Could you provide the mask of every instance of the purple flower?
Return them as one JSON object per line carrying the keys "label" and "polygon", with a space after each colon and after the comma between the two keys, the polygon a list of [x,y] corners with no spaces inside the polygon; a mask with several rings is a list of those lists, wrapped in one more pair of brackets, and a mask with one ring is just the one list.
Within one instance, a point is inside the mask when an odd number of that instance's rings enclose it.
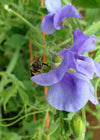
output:
{"label": "purple flower", "polygon": [[83,53],[88,51],[96,49],[95,48],[95,42],[97,39],[95,35],[89,36],[85,35],[83,32],[78,29],[76,29],[74,33],[74,41],[73,45],[69,48],[71,49],[64,49],[62,50],[58,53],[56,53],[62,57],[63,60],[63,58],[66,53],[66,52],[70,50],[74,55],[74,57],[76,60],[74,69],[78,72],[85,75],[87,78],[92,79],[95,72],[99,78],[100,76],[100,64],[92,59],[93,58],[82,56]]}
{"label": "purple flower", "polygon": [[61,7],[61,0],[46,0],[45,3],[45,5],[49,12],[49,14],[45,16],[43,20],[42,19],[41,27],[42,31],[48,33],[48,34],[52,34],[55,30],[55,29],[57,30],[61,29],[61,25],[65,17],[70,17],[81,18],[81,15],[80,14],[75,7],[70,4],[63,7]]}
{"label": "purple flower", "polygon": [[[90,77],[92,79],[94,72],[100,77],[100,64],[97,62],[92,60],[92,58],[83,56],[82,55],[84,52],[95,49],[95,44],[96,38],[93,34],[93,36],[87,36],[84,34],[78,29],[76,29],[74,33],[74,42],[70,49],[64,49],[61,51],[57,53],[63,60],[61,64],[56,68],[51,71],[31,77],[31,80],[40,85],[45,86],[51,86],[48,92],[46,97],[50,105],[59,110],[64,110],[70,112],[74,112],[80,110],[88,101],[89,99],[94,105],[98,104],[98,100],[97,99],[94,95],[94,89],[90,81]],[[76,71],[74,72],[70,72],[70,69],[74,69]]]}

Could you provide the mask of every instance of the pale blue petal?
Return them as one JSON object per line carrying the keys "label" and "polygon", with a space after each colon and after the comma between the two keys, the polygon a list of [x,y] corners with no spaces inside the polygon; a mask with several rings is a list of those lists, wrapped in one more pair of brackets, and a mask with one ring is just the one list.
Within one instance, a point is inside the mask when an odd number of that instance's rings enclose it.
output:
{"label": "pale blue petal", "polygon": [[59,52],[56,54],[59,55],[63,60],[66,53],[68,50],[65,48],[63,49]]}
{"label": "pale blue petal", "polygon": [[74,42],[71,48],[70,47],[71,51],[72,51],[76,53],[77,55],[81,55],[86,52],[92,50],[94,50],[96,45],[95,46],[95,41],[97,41],[97,39],[95,35],[89,36],[85,35],[81,30],[77,29],[76,29],[74,33]]}
{"label": "pale blue petal", "polygon": [[54,17],[54,25],[55,29],[59,29],[57,30],[61,29],[62,25],[61,25],[65,17],[72,17],[77,18],[81,18],[81,15],[80,14],[75,7],[70,4],[68,5],[67,5],[59,9],[56,13]]}
{"label": "pale blue petal", "polygon": [[50,34],[54,34],[53,33],[55,30],[53,23],[54,14],[49,14],[45,16],[42,21],[41,26],[41,30],[46,33]]}
{"label": "pale blue petal", "polygon": [[90,94],[91,92],[89,99],[93,104],[97,105],[98,103],[98,101],[94,94],[94,88],[90,82]]}
{"label": "pale blue petal", "polygon": [[99,63],[95,61],[94,60],[95,67],[95,71],[96,75],[100,78],[100,63]]}
{"label": "pale blue petal", "polygon": [[54,13],[61,7],[61,0],[45,0],[45,5],[49,12]]}
{"label": "pale blue petal", "polygon": [[66,73],[66,74],[62,80],[58,83],[52,86],[51,87],[48,92],[46,98],[47,96],[47,99],[50,105],[59,110],[63,110],[69,112],[75,112],[79,110],[88,102],[89,98],[90,88],[88,83],[84,78],[84,76],[79,75],[81,74],[75,73]]}
{"label": "pale blue petal", "polygon": [[77,72],[79,72],[85,75],[87,78],[92,79],[95,71],[95,67],[93,59],[89,57],[80,56],[77,56],[76,60],[77,58],[76,68]]}

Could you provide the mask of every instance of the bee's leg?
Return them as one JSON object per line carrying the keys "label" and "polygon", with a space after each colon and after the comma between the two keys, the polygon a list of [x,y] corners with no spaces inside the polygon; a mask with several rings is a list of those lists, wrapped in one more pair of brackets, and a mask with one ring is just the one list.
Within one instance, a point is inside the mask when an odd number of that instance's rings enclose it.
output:
{"label": "bee's leg", "polygon": [[43,70],[44,72],[48,72],[44,69]]}
{"label": "bee's leg", "polygon": [[47,63],[42,63],[42,64],[47,66],[50,67]]}

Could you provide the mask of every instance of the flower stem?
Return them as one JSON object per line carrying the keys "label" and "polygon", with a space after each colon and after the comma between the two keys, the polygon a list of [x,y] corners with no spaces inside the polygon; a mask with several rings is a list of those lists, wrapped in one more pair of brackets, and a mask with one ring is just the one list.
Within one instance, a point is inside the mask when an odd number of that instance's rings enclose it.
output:
{"label": "flower stem", "polygon": [[82,111],[82,119],[85,126],[86,126],[86,116],[85,111],[85,107],[83,107],[81,111]]}
{"label": "flower stem", "polygon": [[18,17],[24,22],[31,28],[32,28],[36,35],[37,33],[38,36],[39,37],[43,40],[41,36],[40,35],[40,34],[36,28],[27,20],[19,14],[13,10],[8,7],[8,5],[5,5],[4,8],[9,12],[17,16]]}
{"label": "flower stem", "polygon": [[62,111],[59,112],[60,120],[60,134],[62,137],[63,133],[63,119],[62,121],[63,116]]}

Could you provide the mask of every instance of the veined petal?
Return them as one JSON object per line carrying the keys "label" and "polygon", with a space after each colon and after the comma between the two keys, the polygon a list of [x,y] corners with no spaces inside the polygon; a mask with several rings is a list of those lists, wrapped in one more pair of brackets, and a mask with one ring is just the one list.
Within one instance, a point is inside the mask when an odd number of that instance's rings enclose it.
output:
{"label": "veined petal", "polygon": [[42,21],[41,26],[41,30],[46,33],[51,34],[55,31],[55,29],[53,23],[54,14],[49,14],[45,16]]}
{"label": "veined petal", "polygon": [[68,71],[60,82],[52,86],[51,87],[48,92],[46,98],[47,96],[47,99],[50,105],[59,110],[62,110],[70,112],[74,112],[80,110],[88,101],[90,94],[89,86],[88,82],[84,79],[84,76],[81,77],[81,75],[77,73],[68,73]]}
{"label": "veined petal", "polygon": [[78,58],[76,65],[76,71],[81,73],[85,75],[86,75],[87,78],[92,79],[95,71],[95,67],[93,59],[89,57],[79,56],[77,56],[77,60]]}
{"label": "veined petal", "polygon": [[74,61],[72,64],[71,61],[73,61],[73,55],[70,51],[66,53],[64,58],[61,64],[55,69],[47,73],[45,73],[34,76],[31,77],[31,80],[39,85],[48,86],[52,85],[59,82],[64,76],[64,75],[69,68],[70,67],[74,65]]}
{"label": "veined petal", "polygon": [[76,29],[74,33],[74,42],[71,48],[70,47],[71,51],[72,51],[76,53],[77,55],[81,55],[85,52],[92,50],[96,49],[95,48],[95,41],[97,41],[97,39],[95,35],[89,36],[85,35],[81,30],[77,29]]}
{"label": "veined petal", "polygon": [[45,5],[49,12],[54,13],[58,10],[56,9],[59,9],[61,6],[61,0],[45,0]]}
{"label": "veined petal", "polygon": [[98,77],[100,77],[100,63],[99,63],[96,61],[94,61],[95,67],[95,72]]}
{"label": "veined petal", "polygon": [[54,25],[55,29],[59,29],[57,30],[61,29],[61,24],[63,21],[65,17],[70,17],[81,18],[81,15],[80,14],[75,7],[70,4],[68,5],[63,7],[59,9],[56,13],[54,17]]}

